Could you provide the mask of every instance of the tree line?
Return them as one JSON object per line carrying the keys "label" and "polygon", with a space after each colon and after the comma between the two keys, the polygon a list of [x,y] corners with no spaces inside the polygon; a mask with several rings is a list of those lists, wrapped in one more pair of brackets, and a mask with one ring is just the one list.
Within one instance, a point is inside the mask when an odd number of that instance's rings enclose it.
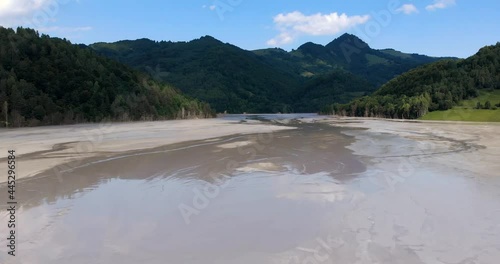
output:
{"label": "tree line", "polygon": [[[372,95],[356,99],[346,104],[332,104],[323,108],[322,112],[328,114],[336,114],[348,116],[399,118],[416,119],[432,111],[451,109],[463,100],[474,98],[478,96],[480,90],[488,90],[500,89],[500,42],[495,45],[485,47],[472,57],[462,60],[446,60],[433,63],[417,68],[399,76],[385,84]],[[478,105],[482,110],[486,107],[482,105]],[[488,109],[493,107],[489,104]]]}
{"label": "tree line", "polygon": [[214,112],[208,104],[186,96],[170,85],[153,79],[149,75],[132,69],[122,64],[98,55],[90,49],[72,44],[65,39],[53,38],[31,29],[24,28],[10,29],[0,27],[0,104],[0,120],[3,126],[8,125],[13,127],[68,124],[86,122],[142,120],[152,120],[203,117],[212,117]]}

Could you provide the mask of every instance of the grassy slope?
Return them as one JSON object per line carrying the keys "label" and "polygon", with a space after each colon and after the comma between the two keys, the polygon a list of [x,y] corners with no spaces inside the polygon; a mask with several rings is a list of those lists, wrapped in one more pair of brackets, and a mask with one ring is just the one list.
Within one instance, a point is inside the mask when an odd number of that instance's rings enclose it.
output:
{"label": "grassy slope", "polygon": [[461,106],[457,106],[449,110],[443,111],[437,111],[431,112],[419,119],[422,120],[439,120],[462,121],[492,122],[500,122],[500,108],[496,110],[475,109],[477,102],[481,102],[482,105],[484,105],[486,101],[490,101],[493,106],[500,103],[500,90],[496,90],[491,92],[485,91],[480,91],[480,96],[476,98],[470,100],[466,100],[462,102]]}

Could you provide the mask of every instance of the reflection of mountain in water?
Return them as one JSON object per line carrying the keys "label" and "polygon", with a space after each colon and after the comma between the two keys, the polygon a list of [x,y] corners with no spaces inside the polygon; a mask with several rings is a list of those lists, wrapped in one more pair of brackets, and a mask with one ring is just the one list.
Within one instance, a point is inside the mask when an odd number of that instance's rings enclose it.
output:
{"label": "reflection of mountain in water", "polygon": [[[111,179],[155,181],[159,179],[164,179],[163,184],[167,184],[173,179],[185,182],[196,181],[200,180],[216,184],[222,184],[230,177],[236,177],[242,173],[256,171],[272,171],[283,174],[287,171],[306,175],[324,172],[339,179],[346,179],[353,173],[360,172],[364,170],[362,165],[354,159],[345,146],[351,142],[350,138],[339,133],[339,129],[319,124],[298,124],[298,129],[268,134],[231,136],[222,138],[180,143],[141,152],[131,152],[102,160],[89,160],[78,164],[74,170],[65,172],[57,177],[51,170],[36,177],[19,181],[18,196],[22,205],[26,208],[36,207],[43,203],[52,203],[60,199],[74,199],[76,194],[84,194],[93,190]],[[0,191],[6,192],[6,186],[1,186]],[[269,119],[271,115],[263,118]]]}

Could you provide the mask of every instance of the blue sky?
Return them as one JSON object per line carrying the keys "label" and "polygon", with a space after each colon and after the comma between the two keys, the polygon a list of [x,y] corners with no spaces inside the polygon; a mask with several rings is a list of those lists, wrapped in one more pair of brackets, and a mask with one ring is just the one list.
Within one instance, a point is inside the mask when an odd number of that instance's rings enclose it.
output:
{"label": "blue sky", "polygon": [[375,48],[394,48],[403,52],[418,53],[435,56],[448,56],[467,57],[474,54],[480,47],[494,44],[500,40],[500,2],[493,0],[477,0],[473,1],[457,0],[307,0],[177,0],[173,1],[147,0],[138,1],[128,0],[115,1],[107,0],[0,0],[0,25],[11,27],[26,25],[53,36],[65,37],[75,43],[109,42],[125,39],[149,38],[155,40],[188,41],[206,35],[211,35],[224,42],[228,42],[246,49],[256,49],[276,46],[289,50],[293,49],[308,41],[325,44],[346,32],[356,34]]}

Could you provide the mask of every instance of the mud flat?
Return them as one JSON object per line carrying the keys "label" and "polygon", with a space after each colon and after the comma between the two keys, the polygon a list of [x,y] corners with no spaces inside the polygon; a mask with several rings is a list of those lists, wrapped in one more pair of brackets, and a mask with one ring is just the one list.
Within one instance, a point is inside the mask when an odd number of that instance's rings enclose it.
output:
{"label": "mud flat", "polygon": [[485,123],[383,120],[342,118],[327,118],[319,121],[337,127],[347,128],[342,133],[353,136],[357,139],[349,148],[367,164],[368,169],[360,183],[369,198],[357,204],[357,209],[347,215],[358,230],[359,243],[361,252],[357,263],[453,263],[497,263],[500,257],[500,206],[497,202],[500,196],[500,123]]}
{"label": "mud flat", "polygon": [[[365,133],[351,133],[361,139],[350,147],[357,153],[373,157],[382,157],[388,154],[384,153],[384,149],[394,156],[405,157],[421,157],[426,160],[445,165],[451,169],[470,172],[479,177],[487,176],[500,177],[500,123],[455,122],[421,121],[382,120],[353,118],[343,118],[339,119],[328,118],[318,121],[339,127],[358,128],[368,129]],[[391,146],[378,141],[371,135],[392,135],[416,142],[419,146],[418,150],[412,151],[398,144],[391,149],[386,149]]]}
{"label": "mud flat", "polygon": [[[290,129],[294,127],[275,126],[258,122],[252,122],[251,124],[241,123],[237,121],[220,119],[202,119],[192,120],[153,122],[115,123],[108,123],[66,126],[27,128],[0,130],[0,154],[0,171],[7,171],[6,158],[8,150],[15,150],[20,163],[17,170],[18,179],[29,177],[51,169],[51,173],[59,173],[72,167],[81,160],[91,158],[104,158],[130,151],[159,147],[164,145],[188,141],[220,137],[235,134],[264,133]],[[6,182],[6,178],[1,178],[0,183]],[[67,163],[74,163],[66,167]]]}
{"label": "mud flat", "polygon": [[[179,263],[200,264],[259,263],[282,264],[315,263],[364,264],[382,263],[437,264],[497,264],[500,256],[500,194],[498,125],[489,124],[482,125],[403,122],[386,120],[340,119],[324,117],[295,118],[267,116],[272,122],[249,120],[240,116],[201,123],[197,126],[211,136],[165,145],[165,135],[189,138],[193,124],[163,125],[156,133],[152,127],[130,131],[128,125],[116,135],[117,141],[110,140],[97,156],[88,157],[56,175],[49,170],[21,181],[18,188],[18,257],[10,258],[0,246],[0,263],[14,264],[119,263]],[[256,128],[255,133],[239,134],[238,126]],[[66,137],[63,141],[52,141],[45,146],[80,140]],[[0,222],[6,222],[9,214],[1,210]],[[7,234],[7,226],[0,223],[0,234]],[[112,152],[112,146],[123,146],[120,152]],[[6,196],[0,195],[0,206],[6,204]],[[7,187],[0,185],[0,194],[8,193]],[[228,131],[224,137],[219,131]]]}
{"label": "mud flat", "polygon": [[[278,255],[327,230],[326,222],[332,215],[333,204],[343,200],[348,188],[343,185],[367,169],[346,147],[353,142],[353,138],[341,134],[339,129],[324,125],[306,124],[286,129],[269,124],[257,134],[235,134],[228,136],[177,143],[155,148],[127,152],[104,158],[90,159],[58,175],[49,172],[25,179],[18,186],[17,195],[20,207],[17,213],[19,223],[18,258],[7,258],[4,249],[0,249],[0,262],[6,263],[158,263],[270,263],[284,259]],[[6,220],[9,215],[2,210],[1,220]],[[1,234],[8,232],[5,225],[0,225]],[[0,186],[0,193],[7,193],[6,186]],[[0,197],[0,204],[6,204],[6,197]]]}

